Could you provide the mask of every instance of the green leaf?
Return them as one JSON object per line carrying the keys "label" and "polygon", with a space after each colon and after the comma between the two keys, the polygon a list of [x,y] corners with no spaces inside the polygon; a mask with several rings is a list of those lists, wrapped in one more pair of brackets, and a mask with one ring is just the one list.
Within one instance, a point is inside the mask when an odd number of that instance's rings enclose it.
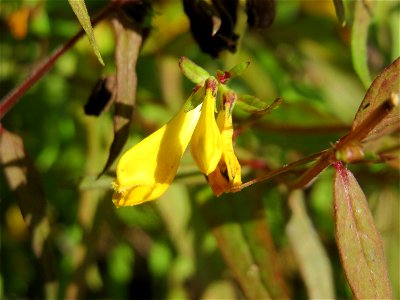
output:
{"label": "green leaf", "polygon": [[197,84],[204,82],[206,79],[210,77],[210,74],[205,70],[186,57],[182,56],[179,61],[179,66],[184,76],[188,78],[191,81]]}
{"label": "green leaf", "polygon": [[308,215],[306,210],[302,192],[298,190],[290,194],[289,203],[292,215],[286,227],[286,231],[293,251],[303,279],[307,288],[309,299],[334,299],[335,297],[331,265],[328,256],[316,231]]}
{"label": "green leaf", "polygon": [[235,66],[228,71],[231,76],[232,77],[236,77],[242,75],[247,69],[250,64],[250,63],[248,60],[247,62],[243,62]]}
{"label": "green leaf", "polygon": [[351,49],[353,65],[354,68],[361,81],[366,89],[371,83],[371,78],[368,66],[368,48],[367,50],[368,33],[369,27],[371,23],[372,18],[370,14],[371,9],[368,5],[372,5],[374,1],[360,1],[355,2],[355,9],[351,35]]}
{"label": "green leaf", "polygon": [[339,161],[334,164],[336,171],[334,185],[334,199],[336,226],[336,240],[343,267],[349,284],[356,299],[392,299],[392,293],[381,239],[376,227],[365,196],[357,181],[351,172],[346,169]]}
{"label": "green leaf", "polygon": [[88,12],[84,0],[68,0],[69,3],[74,12],[78,19],[88,38],[94,52],[98,59],[100,63],[104,66],[104,62],[99,51],[95,38],[93,30]]}
{"label": "green leaf", "polygon": [[274,245],[267,223],[260,198],[256,198],[249,201],[246,195],[230,194],[223,194],[218,200],[211,196],[208,189],[209,194],[200,196],[200,204],[205,218],[211,227],[221,253],[226,263],[248,299],[282,299],[288,297]]}
{"label": "green leaf", "polygon": [[116,70],[117,68],[115,89],[114,93],[115,99],[114,103],[115,109],[113,120],[114,126],[114,138],[109,152],[109,156],[101,175],[109,168],[120,153],[124,146],[129,136],[129,129],[131,122],[136,101],[136,92],[137,84],[136,65],[143,41],[142,30],[135,28],[133,23],[127,24],[121,15],[112,20],[112,24],[116,33],[117,40],[116,43],[115,56]]}
{"label": "green leaf", "polygon": [[239,96],[236,102],[236,105],[240,108],[250,113],[260,114],[264,115],[269,113],[274,109],[278,107],[282,102],[282,99],[280,98],[275,99],[272,104],[264,102],[264,101],[254,96],[250,95],[239,95]]}
{"label": "green leaf", "polygon": [[192,92],[192,93],[187,101],[186,100],[184,111],[187,112],[195,108],[203,102],[205,95],[205,87],[203,86],[196,86]]}
{"label": "green leaf", "polygon": [[[400,93],[400,58],[397,58],[394,62],[384,69],[375,79],[368,90],[357,112],[352,125],[352,130],[354,130],[366,119],[381,105],[386,101],[391,98],[393,94],[398,98]],[[365,137],[364,141],[368,140],[372,140],[389,133],[400,128],[400,121],[399,104],[393,103],[395,106],[389,114]],[[395,99],[392,100],[396,103]]]}
{"label": "green leaf", "polygon": [[208,78],[207,79],[207,80],[199,84],[193,89],[191,94],[188,100],[186,101],[184,111],[187,112],[193,109],[203,102],[205,95],[205,90],[211,88],[212,92],[215,96],[217,94],[218,84],[217,80],[213,77],[212,76]]}

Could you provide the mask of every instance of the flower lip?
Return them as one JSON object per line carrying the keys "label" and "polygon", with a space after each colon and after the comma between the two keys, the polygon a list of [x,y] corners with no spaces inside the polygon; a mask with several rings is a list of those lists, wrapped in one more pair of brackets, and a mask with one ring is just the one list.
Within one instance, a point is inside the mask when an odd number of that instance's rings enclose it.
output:
{"label": "flower lip", "polygon": [[117,166],[117,177],[114,183],[114,192],[113,200],[116,206],[135,205],[158,198],[164,193],[172,182],[176,174],[180,160],[187,146],[190,141],[200,116],[201,104],[188,112],[184,111],[185,104],[180,110],[169,122],[124,153],[120,159]]}

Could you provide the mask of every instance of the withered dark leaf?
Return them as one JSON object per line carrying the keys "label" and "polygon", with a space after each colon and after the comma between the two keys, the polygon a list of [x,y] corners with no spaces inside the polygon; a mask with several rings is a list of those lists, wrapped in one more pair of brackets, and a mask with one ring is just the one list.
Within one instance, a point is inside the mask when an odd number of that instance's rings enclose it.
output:
{"label": "withered dark leaf", "polygon": [[125,1],[120,7],[125,16],[130,20],[134,22],[140,28],[150,28],[151,24],[151,20],[153,13],[153,9],[150,0],[140,0],[138,1]]}
{"label": "withered dark leaf", "polygon": [[[239,36],[234,31],[236,20],[236,10],[238,2],[237,0],[227,1],[229,0],[213,0],[212,5],[202,0],[183,0],[184,8],[185,12],[190,20],[192,34],[194,38],[199,45],[202,51],[216,58],[221,51],[226,50],[232,52],[236,52],[237,43]],[[217,19],[219,23],[215,33],[215,23]]]}
{"label": "withered dark leaf", "polygon": [[93,88],[88,100],[84,107],[85,114],[88,115],[98,116],[109,107],[113,99],[112,97],[113,93],[113,88],[115,84],[115,76],[110,77],[102,78],[98,80]]}
{"label": "withered dark leaf", "polygon": [[334,5],[335,9],[336,15],[342,27],[344,27],[346,24],[346,13],[345,8],[343,2],[343,0],[333,0]]}
{"label": "withered dark leaf", "polygon": [[[142,24],[138,24],[137,20],[133,21],[126,18],[126,12],[120,9],[117,16],[111,21],[114,28],[116,37],[115,63],[117,71],[116,76],[115,99],[115,111],[113,119],[114,127],[114,138],[109,151],[109,156],[103,170],[99,176],[103,175],[113,163],[120,153],[124,146],[128,138],[130,126],[136,101],[136,91],[137,83],[136,66],[140,51],[144,41],[150,29],[149,27],[143,27]],[[131,2],[132,7],[129,9],[134,9],[135,4],[140,6],[140,2]]]}
{"label": "withered dark leaf", "polygon": [[266,28],[270,26],[273,22],[275,18],[275,0],[247,0],[246,5],[246,10],[248,18],[247,22],[250,27],[259,28]]}

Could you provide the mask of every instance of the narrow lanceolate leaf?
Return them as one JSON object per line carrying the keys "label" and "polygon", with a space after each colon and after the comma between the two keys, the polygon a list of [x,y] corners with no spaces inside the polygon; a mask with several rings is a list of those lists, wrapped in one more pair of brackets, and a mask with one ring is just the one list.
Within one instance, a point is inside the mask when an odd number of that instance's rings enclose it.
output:
{"label": "narrow lanceolate leaf", "polygon": [[211,197],[201,204],[204,216],[211,227],[221,253],[227,265],[231,270],[233,275],[240,286],[247,299],[288,299],[286,287],[280,268],[276,252],[267,224],[263,211],[261,200],[253,199],[245,204],[242,200],[246,198],[237,196],[237,194],[224,194],[216,201]]}
{"label": "narrow lanceolate leaf", "polygon": [[115,109],[113,120],[114,126],[114,138],[110,150],[107,162],[103,170],[102,174],[109,168],[120,153],[126,142],[129,134],[129,129],[131,122],[136,101],[136,90],[137,84],[136,65],[137,61],[143,41],[143,37],[142,30],[136,29],[134,24],[126,22],[122,15],[120,15],[112,20],[116,38],[115,60],[117,72],[116,74],[115,95],[114,101]]}
{"label": "narrow lanceolate leaf", "polygon": [[368,66],[368,51],[367,47],[368,35],[369,27],[371,22],[370,7],[373,3],[373,1],[363,1],[359,0],[361,1],[356,1],[355,5],[354,18],[352,27],[351,38],[351,49],[353,65],[354,68],[361,81],[366,89],[371,83],[371,78]]}
{"label": "narrow lanceolate leaf", "polygon": [[290,244],[293,251],[308,292],[309,299],[334,299],[335,297],[333,282],[332,269],[327,254],[309,217],[306,211],[303,196],[300,190],[293,192],[289,199],[289,204],[292,214],[286,229]]}
{"label": "narrow lanceolate leaf", "polygon": [[[273,299],[288,299],[288,290],[283,277],[281,265],[278,259],[278,255],[273,241],[271,232],[268,226],[268,222],[262,202],[260,198],[256,199],[254,198],[243,206],[243,195],[236,194],[232,195],[226,194],[225,205],[231,206],[237,219],[241,225],[244,237],[251,250],[254,265],[258,267],[262,282],[266,289]],[[234,203],[229,203],[230,200]]]}
{"label": "narrow lanceolate leaf", "polygon": [[268,103],[254,96],[250,95],[239,95],[239,96],[236,102],[236,105],[240,108],[250,113],[264,115],[269,113],[274,109],[278,107],[282,102],[281,98],[274,99],[273,103]]}
{"label": "narrow lanceolate leaf", "polygon": [[190,112],[188,111],[192,110],[202,103],[203,99],[204,101],[205,93],[205,87],[200,85],[197,85],[192,91],[192,92],[190,96],[189,101],[186,102],[184,109],[185,112]]}
{"label": "narrow lanceolate leaf", "polygon": [[191,81],[197,84],[204,82],[206,79],[210,77],[209,73],[205,70],[186,57],[181,57],[179,61],[179,66],[184,76],[188,78]]}
{"label": "narrow lanceolate leaf", "polygon": [[336,240],[343,267],[349,284],[356,299],[391,299],[392,295],[390,283],[381,239],[376,227],[365,196],[357,181],[350,171],[345,168],[339,161],[334,164],[336,169],[334,187],[334,200],[336,224]]}
{"label": "narrow lanceolate leaf", "polygon": [[85,31],[88,37],[90,43],[94,52],[98,59],[101,64],[104,65],[104,63],[98,48],[95,38],[89,15],[84,0],[68,0],[70,5],[78,19],[82,27]]}
{"label": "narrow lanceolate leaf", "polygon": [[[376,110],[381,105],[392,98],[400,98],[400,58],[397,59],[380,73],[375,79],[368,90],[358,110],[352,125],[352,129],[354,130]],[[388,134],[400,128],[400,109],[398,103],[395,103],[397,99],[392,99],[393,105],[395,106],[389,114],[365,137],[364,141],[375,139],[383,135]]]}
{"label": "narrow lanceolate leaf", "polygon": [[[43,186],[39,174],[30,158],[27,156],[22,139],[18,136],[6,130],[0,126],[0,162],[10,190],[14,193],[24,219],[32,234],[32,246],[34,254],[40,261],[44,269],[45,280],[47,285],[55,280],[55,275],[53,266],[52,253],[49,247],[48,241],[50,230],[49,220],[46,215],[46,204]],[[56,297],[53,294],[51,298]]]}

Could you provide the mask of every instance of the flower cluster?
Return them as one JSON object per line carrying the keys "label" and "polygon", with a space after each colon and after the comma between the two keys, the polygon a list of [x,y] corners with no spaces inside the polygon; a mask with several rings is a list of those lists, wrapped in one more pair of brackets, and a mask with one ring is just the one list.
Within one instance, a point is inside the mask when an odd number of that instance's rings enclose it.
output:
{"label": "flower cluster", "polygon": [[[214,194],[218,196],[225,192],[229,192],[234,187],[239,191],[241,184],[241,168],[233,150],[232,139],[233,134],[232,115],[232,110],[237,98],[235,93],[224,87],[217,102],[218,87],[224,83],[223,76],[218,76],[218,80],[210,76],[198,83],[189,98],[178,112],[169,122],[134,146],[122,155],[118,163],[116,172],[117,176],[113,184],[114,191],[113,202],[117,207],[135,205],[158,198],[168,189],[176,174],[180,160],[189,143],[192,155],[200,171],[206,175]],[[219,101],[219,107],[217,115],[215,115],[217,103]]]}

